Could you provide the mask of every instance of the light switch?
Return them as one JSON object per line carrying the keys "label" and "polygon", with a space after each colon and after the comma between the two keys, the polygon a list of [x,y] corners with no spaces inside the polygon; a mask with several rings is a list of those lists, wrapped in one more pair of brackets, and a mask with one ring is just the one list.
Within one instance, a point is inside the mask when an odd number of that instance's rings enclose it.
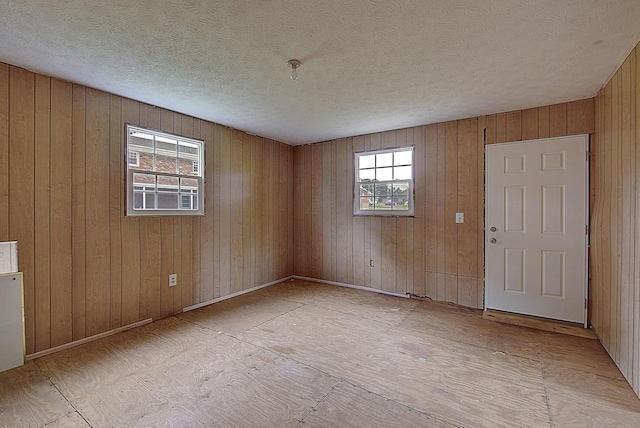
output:
{"label": "light switch", "polygon": [[464,223],[464,213],[456,213],[456,223]]}

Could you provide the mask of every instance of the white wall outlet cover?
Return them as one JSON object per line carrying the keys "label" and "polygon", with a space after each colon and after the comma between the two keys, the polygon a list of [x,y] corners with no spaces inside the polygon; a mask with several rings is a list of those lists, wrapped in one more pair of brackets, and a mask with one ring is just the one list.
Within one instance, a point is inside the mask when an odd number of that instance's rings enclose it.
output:
{"label": "white wall outlet cover", "polygon": [[464,223],[464,213],[456,213],[456,223]]}

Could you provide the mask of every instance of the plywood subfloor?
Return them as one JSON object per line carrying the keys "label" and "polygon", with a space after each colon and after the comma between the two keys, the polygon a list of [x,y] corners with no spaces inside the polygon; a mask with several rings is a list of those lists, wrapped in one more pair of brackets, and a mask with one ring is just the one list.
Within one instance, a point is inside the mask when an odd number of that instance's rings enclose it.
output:
{"label": "plywood subfloor", "polygon": [[290,281],[31,361],[26,366],[0,374],[0,426],[59,427],[161,426],[298,427],[489,427],[640,426],[640,402],[598,341],[484,320],[480,311],[429,301],[413,300],[297,280]]}

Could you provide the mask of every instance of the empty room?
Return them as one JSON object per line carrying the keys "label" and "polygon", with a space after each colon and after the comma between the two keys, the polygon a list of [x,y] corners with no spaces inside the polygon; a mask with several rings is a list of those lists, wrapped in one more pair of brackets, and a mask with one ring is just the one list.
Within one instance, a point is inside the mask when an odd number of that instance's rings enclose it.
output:
{"label": "empty room", "polygon": [[636,0],[493,0],[141,1],[26,0],[0,2],[0,427],[568,427],[640,427],[640,3]]}

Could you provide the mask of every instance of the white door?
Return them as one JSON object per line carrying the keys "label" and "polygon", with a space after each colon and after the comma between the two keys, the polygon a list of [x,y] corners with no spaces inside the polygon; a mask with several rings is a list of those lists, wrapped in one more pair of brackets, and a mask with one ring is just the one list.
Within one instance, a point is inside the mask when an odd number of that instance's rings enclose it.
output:
{"label": "white door", "polygon": [[575,136],[490,145],[486,147],[486,163],[487,185],[485,236],[486,240],[485,304],[486,308],[586,324],[587,234],[588,215],[587,204],[588,169],[587,164],[588,135]]}

